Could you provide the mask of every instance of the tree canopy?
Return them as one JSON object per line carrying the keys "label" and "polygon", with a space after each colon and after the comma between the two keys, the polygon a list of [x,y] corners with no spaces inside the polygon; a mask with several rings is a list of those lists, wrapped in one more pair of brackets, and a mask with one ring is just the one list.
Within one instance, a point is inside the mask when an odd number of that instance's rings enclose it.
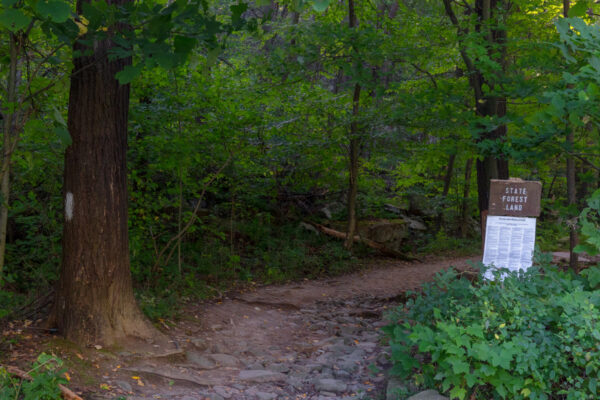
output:
{"label": "tree canopy", "polygon": [[[124,131],[121,141],[99,132],[97,139],[123,151],[122,167],[125,211],[120,214],[126,239],[120,256],[144,312],[152,319],[173,311],[174,302],[210,295],[240,281],[276,282],[339,273],[356,266],[355,257],[374,254],[368,243],[378,243],[390,254],[411,256],[457,248],[476,252],[487,207],[490,179],[514,177],[543,182],[543,193],[538,242],[543,250],[572,249],[576,244],[577,217],[598,185],[600,68],[598,5],[593,1],[472,0],[283,1],[79,1],[76,5],[60,0],[4,0],[0,8],[0,105],[3,123],[0,224],[0,318],[55,286],[67,252],[61,246],[63,224],[70,219],[69,171],[88,172],[80,193],[93,193],[91,182],[118,163],[99,143],[80,154],[80,141],[91,136],[92,128],[116,129],[116,114],[107,113],[112,100],[100,100],[80,117],[99,112],[93,122],[75,127],[73,108],[86,103],[85,96],[73,101],[74,82],[81,82],[80,93],[108,93],[111,84],[130,93],[117,106]],[[94,260],[112,251],[99,249],[117,232],[83,216],[98,232],[84,240],[82,232],[73,234],[78,260]],[[346,234],[345,249],[336,239],[315,235],[316,225]],[[372,236],[383,220],[394,232],[376,240]],[[118,67],[99,79],[99,63]],[[84,164],[64,170],[76,152]],[[95,193],[88,200],[108,199],[109,193]],[[101,161],[93,167],[84,163],[96,157]],[[74,278],[78,267],[62,271]]]}

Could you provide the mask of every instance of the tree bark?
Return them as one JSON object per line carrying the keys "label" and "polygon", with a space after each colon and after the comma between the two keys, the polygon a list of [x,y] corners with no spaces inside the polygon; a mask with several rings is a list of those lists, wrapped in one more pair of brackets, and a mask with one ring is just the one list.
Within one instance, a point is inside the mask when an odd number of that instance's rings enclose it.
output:
{"label": "tree bark", "polygon": [[[576,207],[577,203],[576,192],[576,181],[575,161],[572,156],[568,155],[566,162],[567,193],[569,207]],[[569,242],[569,251],[570,255],[569,260],[569,267],[577,272],[578,266],[578,254],[573,251],[574,247],[578,245],[578,235],[576,223],[571,223],[569,229],[570,229]],[[570,129],[566,139],[568,148],[572,149],[574,142],[574,134],[572,129]],[[572,216],[573,220],[576,216]]]}
{"label": "tree bark", "polygon": [[[483,87],[488,86],[492,93],[496,84],[492,77],[487,77],[477,68],[476,64],[468,55],[464,38],[469,31],[461,27],[458,19],[452,8],[452,0],[443,0],[446,13],[452,23],[456,27],[459,39],[459,50],[469,74],[469,82],[474,92],[476,115],[480,117],[491,117],[500,118],[506,116],[506,98],[485,92]],[[505,0],[475,0],[475,10],[477,14],[477,21],[474,29],[483,35],[488,43],[488,56],[498,63],[502,69],[498,74],[504,73],[506,61],[506,30],[502,26],[502,21],[493,21],[499,18],[497,11],[503,5]],[[489,185],[490,179],[508,179],[509,175],[508,160],[486,154],[482,160],[477,160],[476,167],[477,172],[478,204],[480,212],[480,221],[483,229],[485,229],[485,218],[487,214],[489,199]],[[507,132],[506,125],[501,125],[489,132],[482,126],[479,141],[488,140],[503,140]]]}
{"label": "tree bark", "polygon": [[[483,31],[488,43],[488,55],[505,69],[505,53],[506,33],[505,29],[499,27],[500,23],[497,20],[495,29],[491,26],[493,18],[499,18],[493,13],[505,0],[476,0],[475,5],[478,16],[478,23],[475,29],[479,32]],[[490,183],[491,179],[509,179],[508,161],[487,154],[483,160],[477,160],[476,167],[477,173],[479,208],[483,229],[485,229],[485,217],[488,211]],[[493,91],[496,83],[491,79],[485,77],[479,70],[476,71],[474,84],[478,86],[475,92],[476,112],[479,117],[491,117],[500,118],[506,116],[506,97],[500,96],[485,94],[483,88],[485,84]],[[481,126],[482,132],[479,140],[501,140],[506,136],[507,130],[506,125],[501,125],[491,131],[487,131]],[[493,48],[497,46],[500,48],[499,53]],[[498,71],[499,75],[504,71]],[[494,52],[498,55],[493,56]]]}
{"label": "tree bark", "polygon": [[348,201],[348,219],[347,236],[344,245],[346,249],[351,249],[354,242],[353,238],[357,227],[357,215],[356,215],[358,187],[358,178],[360,141],[358,137],[358,122],[357,122],[360,94],[361,88],[358,82],[355,86],[353,100],[353,109],[352,116],[353,120],[351,124],[350,134],[349,165],[349,178]]}
{"label": "tree bark", "polygon": [[465,169],[465,173],[464,177],[465,181],[463,189],[463,197],[461,207],[461,221],[460,232],[462,238],[467,238],[468,212],[468,199],[470,191],[470,185],[472,170],[473,159],[469,158],[466,163]]}
{"label": "tree bark", "polygon": [[[566,165],[567,195],[568,205],[571,207],[575,207],[577,202],[576,195],[576,184],[575,161],[573,156],[567,155]],[[578,269],[578,254],[573,251],[578,242],[577,227],[575,223],[570,224],[569,247],[569,251],[570,255],[569,260],[569,267],[577,272]],[[567,124],[567,135],[566,140],[569,151],[573,150],[574,140],[574,131]],[[569,16],[570,0],[563,0],[563,14],[566,19]]]}
{"label": "tree bark", "polygon": [[[357,82],[354,87],[352,106],[352,121],[350,127],[349,169],[349,183],[347,204],[348,210],[348,223],[346,237],[344,244],[345,248],[349,250],[352,248],[354,241],[353,239],[356,231],[357,223],[356,208],[358,188],[358,177],[360,150],[359,128],[357,119],[359,112],[359,107],[361,87]],[[348,18],[349,28],[355,28],[357,24],[353,0],[348,0]]]}
{"label": "tree bark", "polygon": [[[0,191],[1,196],[0,201],[0,286],[2,286],[5,259],[8,218],[8,214],[10,195],[10,171],[11,157],[13,149],[13,137],[15,133],[16,117],[16,111],[14,108],[3,113],[3,138],[2,157]],[[15,106],[17,99],[18,82],[20,75],[18,69],[19,60],[18,59],[20,51],[17,37],[14,33],[10,33],[8,38],[9,44],[9,55],[10,59],[9,72],[7,79],[7,93],[6,102]]]}
{"label": "tree bark", "polygon": [[[131,63],[131,59],[108,60],[107,53],[115,44],[109,39],[94,41],[92,55],[74,58],[74,67],[71,78],[68,119],[68,127],[73,143],[65,152],[64,190],[65,218],[63,233],[63,256],[61,273],[56,293],[56,299],[51,320],[66,338],[85,345],[122,343],[123,339],[130,337],[149,339],[157,337],[158,333],[141,313],[134,298],[129,260],[127,171],[126,164],[129,85],[120,85],[114,75]],[[90,49],[78,42],[73,49],[82,53]],[[124,0],[113,0],[111,4],[123,4]],[[82,6],[78,0],[78,10]]]}
{"label": "tree bark", "polygon": [[445,175],[444,178],[444,184],[441,199],[440,209],[437,214],[436,219],[436,231],[439,231],[441,229],[443,220],[443,212],[446,207],[447,202],[446,202],[452,178],[454,168],[454,164],[456,157],[456,153],[452,153],[449,157]]}

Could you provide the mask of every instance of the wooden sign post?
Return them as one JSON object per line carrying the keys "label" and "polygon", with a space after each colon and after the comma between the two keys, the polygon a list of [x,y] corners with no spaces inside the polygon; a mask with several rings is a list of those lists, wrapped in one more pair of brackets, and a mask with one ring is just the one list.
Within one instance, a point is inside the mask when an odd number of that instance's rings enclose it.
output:
{"label": "wooden sign post", "polygon": [[[512,270],[526,269],[531,266],[535,242],[535,233],[536,217],[540,216],[541,188],[541,183],[536,181],[523,181],[515,178],[508,180],[490,180],[490,197],[487,217],[485,223],[484,246],[484,254],[483,261],[485,265]],[[492,278],[493,274],[489,273],[485,277]]]}

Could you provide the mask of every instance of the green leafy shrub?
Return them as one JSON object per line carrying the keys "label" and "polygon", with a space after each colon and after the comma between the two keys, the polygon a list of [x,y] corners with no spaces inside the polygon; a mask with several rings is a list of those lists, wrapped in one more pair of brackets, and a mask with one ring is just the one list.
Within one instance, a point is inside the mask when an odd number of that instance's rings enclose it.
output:
{"label": "green leafy shrub", "polygon": [[0,399],[13,400],[58,400],[62,399],[59,384],[66,384],[67,380],[64,375],[65,371],[62,360],[47,354],[41,353],[28,374],[33,378],[28,381],[12,377],[4,368],[0,368]]}
{"label": "green leafy shrub", "polygon": [[[433,283],[425,286],[422,293],[396,311],[397,322],[386,328],[391,344],[394,375],[413,378],[417,384],[438,389],[449,394],[452,399],[598,399],[598,381],[600,370],[600,291],[593,290],[597,284],[586,277],[563,271],[547,264],[542,267],[534,267],[523,273],[507,273],[502,281],[479,281],[472,283],[453,270],[438,274]],[[593,271],[598,275],[598,266]]]}
{"label": "green leafy shrub", "polygon": [[580,213],[579,222],[581,226],[581,243],[574,250],[578,252],[585,252],[592,256],[600,253],[600,189],[597,189],[587,201],[588,206]]}

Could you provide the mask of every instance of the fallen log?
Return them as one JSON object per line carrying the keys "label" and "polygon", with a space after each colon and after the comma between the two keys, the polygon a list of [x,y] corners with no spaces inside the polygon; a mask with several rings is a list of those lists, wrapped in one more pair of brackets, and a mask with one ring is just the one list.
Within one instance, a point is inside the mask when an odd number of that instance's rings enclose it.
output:
{"label": "fallen log", "polygon": [[[354,242],[362,243],[381,252],[382,254],[393,257],[401,259],[407,261],[420,261],[419,259],[407,255],[394,250],[390,249],[386,247],[382,244],[366,238],[360,237],[358,234],[353,237]],[[306,222],[316,228],[316,229],[325,234],[336,238],[344,240],[346,237],[346,233],[338,231],[317,223],[313,222]]]}
{"label": "fallen log", "polygon": [[[11,366],[5,367],[6,371],[12,375],[14,375],[21,379],[26,380],[30,380],[34,379],[27,373],[15,367]],[[82,398],[69,389],[63,385],[59,383],[59,387],[61,391],[62,397],[66,400],[84,400]]]}

